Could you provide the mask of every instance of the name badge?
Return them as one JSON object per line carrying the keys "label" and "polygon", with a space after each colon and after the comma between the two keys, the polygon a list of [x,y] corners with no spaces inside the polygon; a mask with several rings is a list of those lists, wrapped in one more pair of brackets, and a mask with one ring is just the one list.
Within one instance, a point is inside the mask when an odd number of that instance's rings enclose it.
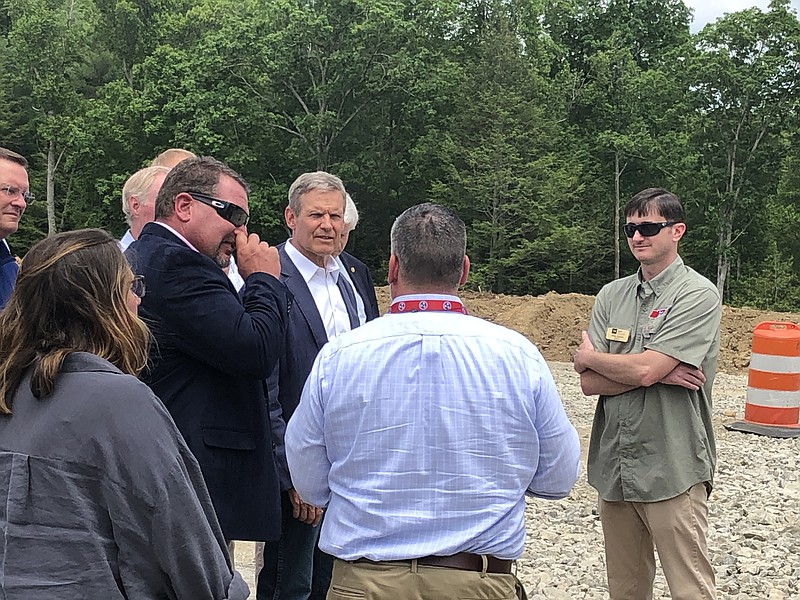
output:
{"label": "name badge", "polygon": [[606,332],[606,339],[611,341],[622,342],[628,342],[630,335],[630,331],[626,329],[614,328],[609,327]]}

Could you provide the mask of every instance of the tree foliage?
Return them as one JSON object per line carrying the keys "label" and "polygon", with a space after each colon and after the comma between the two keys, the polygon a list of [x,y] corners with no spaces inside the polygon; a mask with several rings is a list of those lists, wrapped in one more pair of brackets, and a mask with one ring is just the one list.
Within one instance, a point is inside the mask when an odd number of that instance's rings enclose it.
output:
{"label": "tree foliage", "polygon": [[120,190],[126,178],[166,147],[183,147],[227,161],[251,182],[252,227],[276,243],[286,236],[281,217],[289,184],[300,172],[324,168],[342,176],[362,216],[350,248],[382,276],[388,256],[388,231],[395,216],[410,205],[431,200],[453,206],[468,224],[473,286],[496,292],[538,294],[549,290],[595,293],[606,280],[637,268],[620,236],[621,204],[643,187],[664,186],[678,193],[686,204],[688,231],[681,251],[688,263],[715,280],[729,302],[767,308],[800,309],[800,175],[798,134],[800,25],[787,0],[773,0],[766,12],[755,8],[726,15],[694,35],[689,30],[691,12],[682,0],[163,0],[0,0],[0,143],[28,156],[33,190],[43,201],[31,205],[11,243],[18,253],[49,232],[93,225],[121,234]]}

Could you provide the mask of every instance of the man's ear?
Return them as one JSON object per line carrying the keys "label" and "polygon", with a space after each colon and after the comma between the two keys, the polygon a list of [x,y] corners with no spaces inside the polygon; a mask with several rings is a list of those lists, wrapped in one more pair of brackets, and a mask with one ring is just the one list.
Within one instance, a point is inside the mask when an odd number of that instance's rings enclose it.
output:
{"label": "man's ear", "polygon": [[177,219],[183,223],[188,222],[191,218],[194,202],[193,198],[187,192],[182,192],[177,194],[174,200],[174,213]]}
{"label": "man's ear", "polygon": [[293,234],[296,224],[296,216],[290,207],[287,205],[284,212],[284,216],[286,225]]}
{"label": "man's ear", "polygon": [[672,235],[673,241],[678,242],[682,238],[686,231],[686,223],[677,223],[672,226]]}
{"label": "man's ear", "polygon": [[399,265],[396,257],[393,253],[390,256],[389,262],[387,279],[387,283],[392,284],[397,282],[399,271]]}
{"label": "man's ear", "polygon": [[464,285],[467,281],[470,268],[470,262],[469,258],[466,254],[463,259],[462,270],[461,279],[460,277],[459,286]]}
{"label": "man's ear", "polygon": [[131,195],[127,201],[130,212],[134,217],[138,216],[139,210],[142,204],[139,199],[136,195]]}

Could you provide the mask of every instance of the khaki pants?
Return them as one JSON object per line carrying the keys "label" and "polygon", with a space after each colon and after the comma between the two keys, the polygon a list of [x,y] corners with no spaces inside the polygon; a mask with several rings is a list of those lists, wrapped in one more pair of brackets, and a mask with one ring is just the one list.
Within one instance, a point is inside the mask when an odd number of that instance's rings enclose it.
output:
{"label": "khaki pants", "polygon": [[651,503],[599,501],[599,512],[604,534],[608,585],[611,600],[651,600],[655,571],[654,544],[657,551],[673,600],[715,600],[716,596],[714,572],[709,560],[706,540],[708,525],[707,494],[705,484],[700,483],[672,499]]}
{"label": "khaki pants", "polygon": [[349,562],[336,559],[334,563],[332,581],[326,600],[449,600],[468,599],[517,600],[514,576],[509,574],[489,574],[448,568],[417,565],[416,561],[398,561],[381,563]]}

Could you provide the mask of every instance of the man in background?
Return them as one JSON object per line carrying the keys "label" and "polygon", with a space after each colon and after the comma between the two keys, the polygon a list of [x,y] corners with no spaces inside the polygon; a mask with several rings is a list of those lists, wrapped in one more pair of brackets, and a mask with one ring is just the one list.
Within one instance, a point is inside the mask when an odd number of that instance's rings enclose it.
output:
{"label": "man in background", "polygon": [[637,273],[607,284],[598,292],[589,325],[573,361],[585,395],[599,395],[588,452],[588,482],[599,491],[599,511],[604,536],[609,593],[612,600],[650,600],[655,576],[655,544],[673,600],[711,600],[716,598],[715,579],[707,548],[708,498],[712,488],[716,458],[711,413],[711,395],[719,348],[720,297],[715,285],[682,263],[677,247],[686,230],[684,207],[677,196],[661,188],[649,188],[635,195],[626,205],[624,230],[631,252],[641,265]]}
{"label": "man in background", "polygon": [[145,224],[154,221],[155,201],[164,179],[169,172],[170,168],[159,166],[151,166],[140,170],[133,174],[125,183],[122,194],[122,209],[129,229],[120,240],[120,247],[124,252],[132,242],[138,238]]}
{"label": "man in background", "polygon": [[154,158],[150,166],[162,166],[171,169],[183,160],[196,157],[196,154],[184,149],[176,148],[171,148],[164,151]]}
{"label": "man in background", "polygon": [[369,270],[365,264],[347,252],[345,250],[350,234],[357,226],[359,219],[359,214],[356,206],[350,195],[346,193],[346,201],[344,217],[344,222],[337,246],[337,251],[334,255],[342,273],[354,292],[360,324],[378,317],[379,312],[373,279]]}
{"label": "man in background", "polygon": [[[290,187],[288,205],[285,210],[285,220],[292,237],[278,248],[282,267],[280,278],[291,294],[284,348],[278,367],[269,378],[269,394],[271,399],[278,398],[279,406],[271,412],[282,490],[283,532],[280,540],[264,545],[264,565],[259,575],[257,595],[259,600],[308,600],[312,591],[312,579],[315,549],[322,512],[319,508],[302,501],[293,488],[283,446],[285,423],[291,420],[307,376],[318,352],[330,340],[359,326],[354,292],[333,255],[339,251],[344,220],[346,190],[341,180],[335,176],[322,171],[301,174]],[[329,581],[323,572],[321,581],[317,576],[317,585],[327,589]]]}
{"label": "man in background", "polygon": [[18,271],[18,267],[15,257],[11,254],[7,239],[12,234],[16,232],[21,218],[28,204],[36,198],[29,192],[29,182],[27,170],[28,162],[22,155],[7,149],[0,147],[0,310],[4,307],[13,289]]}
{"label": "man in background", "polygon": [[517,332],[468,315],[456,293],[467,278],[466,226],[452,210],[431,203],[412,207],[399,216],[392,227],[388,278],[392,300],[390,313],[328,343],[318,354],[285,437],[287,458],[295,490],[306,503],[327,507],[319,544],[322,550],[336,556],[329,597],[356,597],[368,600],[432,598],[518,598],[511,564],[523,551],[525,532],[525,494],[552,499],[565,497],[578,477],[580,453],[578,434],[567,418],[550,371],[536,347]]}

